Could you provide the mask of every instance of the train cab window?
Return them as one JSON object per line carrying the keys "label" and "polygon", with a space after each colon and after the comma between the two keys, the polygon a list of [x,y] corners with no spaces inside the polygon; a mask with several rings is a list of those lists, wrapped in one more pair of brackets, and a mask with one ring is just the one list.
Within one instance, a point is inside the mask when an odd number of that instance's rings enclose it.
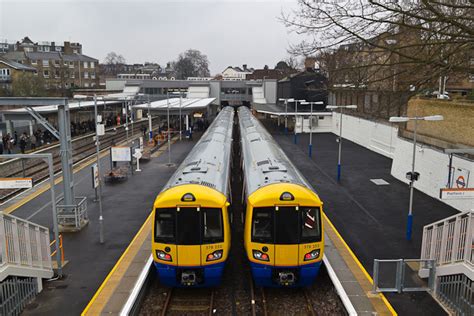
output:
{"label": "train cab window", "polygon": [[194,207],[183,207],[177,212],[177,221],[178,225],[176,242],[180,245],[197,245],[201,244],[201,235],[200,212]]}
{"label": "train cab window", "polygon": [[274,208],[254,208],[253,212],[252,227],[252,242],[269,243],[273,243],[273,216]]}
{"label": "train cab window", "polygon": [[302,242],[315,242],[321,240],[321,233],[320,226],[321,228],[320,213],[320,209],[317,207],[302,207],[300,209],[302,218],[301,222],[302,228]]}
{"label": "train cab window", "polygon": [[278,211],[275,211],[275,227],[276,229],[275,244],[295,244],[299,243],[299,233],[297,228],[299,225],[299,218],[300,210],[297,211],[295,207],[279,207]]}
{"label": "train cab window", "polygon": [[173,242],[175,239],[175,209],[156,209],[155,222],[155,242]]}
{"label": "train cab window", "polygon": [[201,210],[203,218],[203,243],[212,243],[223,242],[223,227],[222,214],[222,210],[218,208],[205,208]]}

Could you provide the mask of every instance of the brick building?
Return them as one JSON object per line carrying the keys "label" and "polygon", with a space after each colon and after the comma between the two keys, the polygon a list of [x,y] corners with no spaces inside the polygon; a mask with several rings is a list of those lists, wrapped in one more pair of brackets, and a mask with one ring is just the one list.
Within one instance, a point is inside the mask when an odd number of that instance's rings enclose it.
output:
{"label": "brick building", "polygon": [[4,58],[0,57],[0,88],[7,89],[12,89],[12,83],[19,74],[25,73],[29,73],[34,74],[37,70],[33,67],[15,62]]}
{"label": "brick building", "polygon": [[82,45],[78,43],[64,42],[64,45],[57,45],[53,42],[43,42],[35,43],[26,37],[21,41],[13,45],[9,45],[8,52],[1,54],[0,51],[0,56],[4,58],[20,64],[30,66],[36,69],[36,74],[43,77],[47,89],[87,88],[99,87],[99,76],[97,71],[99,63],[97,59],[82,54]]}

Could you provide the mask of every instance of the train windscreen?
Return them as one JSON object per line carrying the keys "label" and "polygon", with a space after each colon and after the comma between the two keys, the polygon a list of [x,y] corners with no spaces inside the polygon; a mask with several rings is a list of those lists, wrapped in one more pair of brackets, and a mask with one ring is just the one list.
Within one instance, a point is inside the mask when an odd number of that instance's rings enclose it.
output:
{"label": "train windscreen", "polygon": [[294,244],[316,242],[321,241],[321,230],[320,209],[317,207],[300,207],[297,209],[294,207],[285,207],[271,208],[267,207],[261,208],[254,208],[252,222],[252,241],[262,243],[287,244]]}
{"label": "train windscreen", "polygon": [[220,208],[206,208],[186,207],[182,207],[178,209],[174,208],[164,208],[156,209],[155,222],[155,242],[183,245],[196,245],[223,242],[224,238],[222,212]]}

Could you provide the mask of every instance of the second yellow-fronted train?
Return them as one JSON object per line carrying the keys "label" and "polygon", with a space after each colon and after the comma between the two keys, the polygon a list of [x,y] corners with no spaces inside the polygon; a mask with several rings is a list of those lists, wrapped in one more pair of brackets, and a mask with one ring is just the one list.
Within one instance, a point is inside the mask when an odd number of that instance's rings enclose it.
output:
{"label": "second yellow-fronted train", "polygon": [[246,252],[256,285],[268,287],[289,287],[306,286],[313,283],[319,271],[322,261],[324,250],[324,240],[322,216],[322,202],[318,196],[304,178],[289,160],[282,150],[262,125],[252,114],[248,108],[240,107],[238,111],[242,157],[242,164],[244,181],[245,217],[244,242]]}
{"label": "second yellow-fronted train", "polygon": [[222,109],[216,118],[168,182],[165,187],[157,197],[154,203],[152,235],[152,248],[154,263],[160,282],[166,285],[176,287],[200,287],[215,286],[220,283],[230,248],[230,226],[229,222],[230,190],[230,170],[232,135],[234,114],[233,108],[227,107]]}

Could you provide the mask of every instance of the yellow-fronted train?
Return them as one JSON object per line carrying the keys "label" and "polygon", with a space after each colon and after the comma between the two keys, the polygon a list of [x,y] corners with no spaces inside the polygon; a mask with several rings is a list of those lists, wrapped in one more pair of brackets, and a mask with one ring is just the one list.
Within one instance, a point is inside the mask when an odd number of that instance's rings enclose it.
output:
{"label": "yellow-fronted train", "polygon": [[154,205],[152,236],[152,249],[154,261],[160,283],[174,287],[200,287],[215,286],[220,283],[230,248],[230,234],[229,213],[228,209],[230,205],[230,170],[233,122],[234,118],[234,109],[229,106],[221,110],[213,122],[156,198]]}
{"label": "yellow-fronted train", "polygon": [[288,287],[307,286],[314,282],[322,262],[324,247],[324,239],[322,219],[322,202],[311,186],[294,166],[273,138],[263,126],[252,114],[248,108],[240,107],[238,111],[242,157],[242,164],[244,181],[243,192],[246,207],[244,237],[244,243],[247,257],[250,263],[252,274],[256,285],[267,287]]}

